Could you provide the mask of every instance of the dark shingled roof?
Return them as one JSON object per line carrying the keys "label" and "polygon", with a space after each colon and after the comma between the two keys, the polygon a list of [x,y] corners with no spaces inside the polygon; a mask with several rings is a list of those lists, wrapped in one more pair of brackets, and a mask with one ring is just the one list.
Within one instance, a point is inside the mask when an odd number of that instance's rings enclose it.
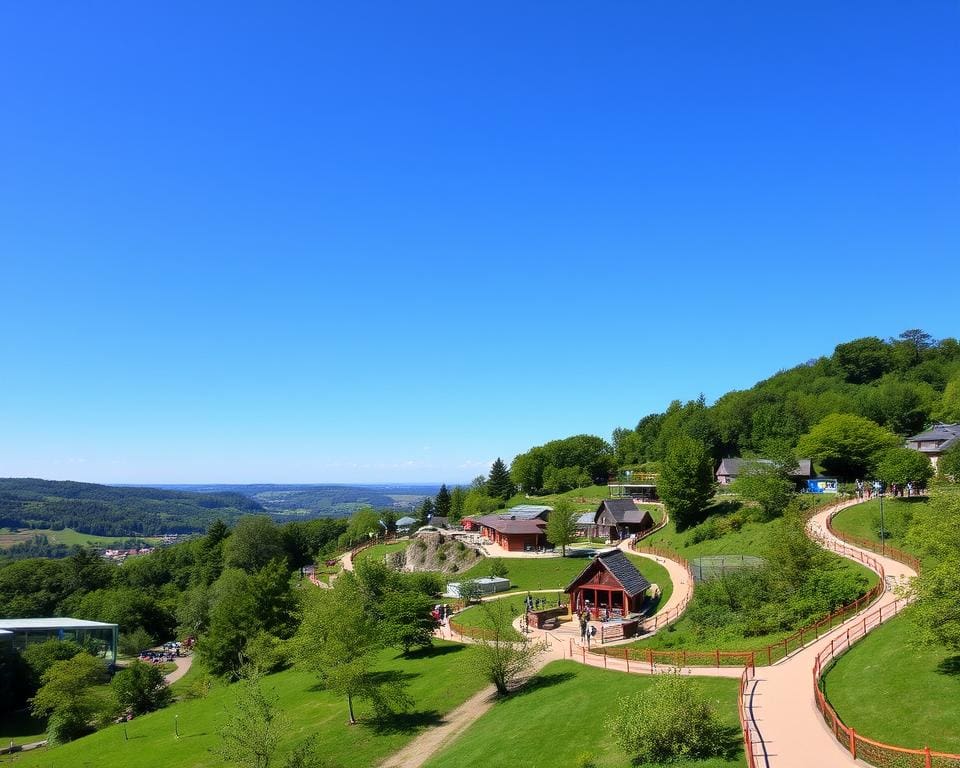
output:
{"label": "dark shingled roof", "polygon": [[648,511],[638,509],[633,499],[627,498],[625,499],[608,499],[601,502],[596,513],[595,520],[599,520],[600,515],[604,509],[609,512],[617,524],[630,524],[643,525],[646,521],[653,525],[652,517]]}
{"label": "dark shingled roof", "polygon": [[633,597],[645,591],[651,586],[648,580],[643,576],[632,562],[618,549],[613,549],[599,554],[568,586],[564,591],[569,593],[577,583],[597,564],[604,568],[617,580],[629,597]]}

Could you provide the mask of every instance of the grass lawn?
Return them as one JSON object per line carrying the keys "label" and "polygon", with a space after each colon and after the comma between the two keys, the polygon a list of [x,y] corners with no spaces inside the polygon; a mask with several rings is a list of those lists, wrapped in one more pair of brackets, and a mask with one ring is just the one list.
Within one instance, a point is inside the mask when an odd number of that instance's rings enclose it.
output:
{"label": "grass lawn", "polygon": [[378,560],[382,562],[388,553],[405,550],[410,545],[410,541],[400,541],[375,545],[358,553],[353,559],[356,562],[368,559]]}
{"label": "grass lawn", "polygon": [[738,531],[732,531],[719,538],[705,540],[696,544],[692,543],[692,534],[690,530],[678,532],[672,519],[662,530],[643,540],[642,544],[650,546],[660,545],[672,548],[689,560],[702,555],[741,554],[760,556],[764,555],[768,544],[771,528],[769,523],[748,522]]}
{"label": "grass lawn", "polygon": [[[286,753],[312,733],[317,735],[322,754],[344,768],[369,768],[403,746],[421,730],[437,721],[485,685],[470,663],[472,648],[453,643],[437,642],[433,649],[404,658],[392,649],[382,652],[381,669],[399,669],[410,683],[408,691],[415,703],[414,711],[395,718],[386,729],[377,730],[371,725],[347,726],[346,700],[316,688],[314,675],[294,668],[265,678],[265,687],[279,695],[279,706],[291,721],[291,728],[281,741],[281,753]],[[223,761],[213,752],[220,744],[218,729],[224,720],[224,708],[232,705],[233,689],[218,683],[205,698],[179,702],[164,710],[135,719],[126,725],[129,740],[125,742],[123,726],[115,725],[67,745],[7,758],[19,766],[42,766],[46,768],[101,768],[106,765],[128,768],[153,768],[158,765],[191,768],[224,766]],[[178,716],[181,739],[174,738],[174,716]],[[367,711],[362,703],[357,711],[362,717]]]}
{"label": "grass lawn", "polygon": [[[654,682],[653,678],[587,667],[570,661],[557,661],[546,666],[523,691],[497,703],[452,744],[426,763],[425,768],[454,768],[495,765],[499,768],[552,768],[577,766],[580,754],[591,753],[598,768],[629,768],[631,761],[613,742],[604,726],[605,719],[616,709],[619,697],[643,690]],[[731,740],[740,743],[740,734],[737,713],[737,680],[717,678],[697,678],[699,684],[725,722],[731,726]],[[670,764],[676,768],[722,768],[745,765],[741,748],[736,757],[729,760],[680,761]]]}
{"label": "grass lawn", "polygon": [[[524,593],[529,590],[554,589],[564,589],[590,562],[590,558],[553,557],[549,558],[502,558],[508,569],[507,577],[512,582],[511,592]],[[657,563],[646,558],[628,555],[644,576],[653,584],[658,584],[662,590],[661,601],[665,602],[672,593],[673,585],[665,568]],[[489,561],[485,560],[457,575],[455,580],[465,580],[482,577],[489,575]]]}
{"label": "grass lawn", "polygon": [[46,738],[45,721],[32,717],[27,711],[4,715],[0,722],[0,746],[8,746],[12,742],[18,745],[40,741]]}
{"label": "grass lawn", "polygon": [[133,538],[151,545],[158,543],[161,539],[157,537],[109,537],[83,533],[67,528],[62,530],[17,528],[18,529],[0,528],[0,549],[10,547],[16,544],[31,540],[36,535],[45,535],[51,544],[62,544],[66,546],[87,546],[106,547],[112,544],[123,542],[129,538]]}
{"label": "grass lawn", "polygon": [[911,646],[913,634],[909,608],[904,613],[872,632],[838,660],[825,676],[826,694],[843,721],[864,736],[898,746],[913,748],[929,747],[939,751],[960,753],[960,654],[936,648],[917,649]]}
{"label": "grass lawn", "polygon": [[[880,521],[880,500],[874,499],[845,509],[838,513],[833,519],[832,525],[837,531],[880,543],[879,527]],[[914,497],[909,499],[885,498],[883,502],[884,512],[884,528],[887,533],[886,542],[891,546],[916,554],[906,545],[905,536],[914,511],[920,505],[928,503],[926,497]]]}

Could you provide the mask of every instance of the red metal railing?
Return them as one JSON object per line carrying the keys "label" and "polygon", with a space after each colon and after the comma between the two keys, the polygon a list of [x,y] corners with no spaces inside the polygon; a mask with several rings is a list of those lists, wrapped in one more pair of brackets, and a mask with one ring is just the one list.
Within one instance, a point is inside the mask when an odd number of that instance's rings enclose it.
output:
{"label": "red metal railing", "polygon": [[749,715],[746,703],[747,689],[751,680],[755,677],[755,667],[751,665],[746,665],[740,678],[738,693],[738,714],[744,741],[744,752],[748,768],[756,768],[757,764],[756,757],[754,753],[754,731],[752,719]]}
{"label": "red metal railing", "polygon": [[827,528],[832,535],[848,544],[880,554],[907,565],[919,573],[921,566],[919,559],[913,555],[895,547],[881,543],[862,537],[856,536],[839,531],[832,526],[833,518],[841,510],[837,509],[827,519]]}
{"label": "red metal railing", "polygon": [[816,704],[827,725],[844,748],[850,751],[852,757],[861,759],[883,768],[960,768],[960,755],[934,751],[926,747],[922,749],[911,749],[891,745],[865,737],[857,733],[855,729],[844,724],[824,694],[821,679],[824,669],[835,658],[847,650],[870,631],[898,613],[906,602],[897,598],[892,605],[882,606],[851,626],[845,633],[831,640],[831,644],[817,655],[813,669],[813,682]]}

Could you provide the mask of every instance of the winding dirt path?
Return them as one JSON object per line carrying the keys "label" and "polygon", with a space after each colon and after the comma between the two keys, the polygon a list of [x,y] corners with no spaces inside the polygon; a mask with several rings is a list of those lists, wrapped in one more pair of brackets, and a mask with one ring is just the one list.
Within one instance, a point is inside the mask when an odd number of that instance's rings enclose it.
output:
{"label": "winding dirt path", "polygon": [[419,768],[434,754],[461,735],[467,728],[491,707],[496,697],[495,688],[491,685],[476,694],[445,716],[440,725],[426,730],[381,764],[381,768]]}

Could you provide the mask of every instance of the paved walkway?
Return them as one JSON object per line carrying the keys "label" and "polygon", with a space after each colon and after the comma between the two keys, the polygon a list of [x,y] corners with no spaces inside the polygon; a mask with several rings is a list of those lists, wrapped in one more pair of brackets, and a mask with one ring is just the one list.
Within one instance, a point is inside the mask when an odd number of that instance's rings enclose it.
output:
{"label": "paved walkway", "polygon": [[[851,627],[860,623],[864,614],[885,607],[884,614],[894,615],[896,595],[893,590],[916,575],[914,570],[903,564],[886,557],[845,545],[828,532],[826,525],[827,516],[835,510],[831,509],[814,515],[807,527],[812,538],[828,548],[841,547],[866,554],[876,559],[885,569],[887,580],[887,589],[880,599],[846,622],[775,665],[758,668],[755,686],[748,699],[749,710],[762,741],[755,749],[759,765],[775,768],[804,768],[811,765],[820,768],[847,768],[864,763],[854,760],[827,728],[816,706],[812,686],[812,672],[816,655],[830,645],[831,639],[841,636]],[[842,509],[861,501],[857,501],[841,504]]]}
{"label": "paved walkway", "polygon": [[[828,532],[826,522],[829,514],[861,502],[853,500],[817,513],[808,523],[808,534],[822,546],[854,559],[857,553],[872,557],[882,565],[886,574],[887,589],[881,598],[847,621],[772,666],[758,667],[755,679],[748,688],[746,701],[756,742],[754,750],[758,765],[768,768],[846,768],[865,764],[854,760],[827,728],[815,704],[812,686],[812,672],[815,658],[833,639],[844,635],[848,629],[861,623],[864,615],[883,607],[892,617],[898,606],[896,588],[907,583],[916,573],[909,567],[891,559],[845,544]],[[547,642],[549,646],[542,659],[542,664],[561,659],[570,659],[587,664],[630,673],[643,674],[677,671],[674,667],[625,660],[591,654],[561,630],[547,632],[532,630],[531,637]],[[674,582],[674,594],[658,613],[665,614],[692,592],[687,572],[680,564],[663,558],[652,557],[667,568]],[[740,678],[743,669],[734,667],[689,667],[679,669],[680,674]],[[478,716],[490,706],[489,702],[472,716]],[[448,630],[441,630],[441,636],[453,639]]]}
{"label": "paved walkway", "polygon": [[176,665],[176,669],[165,676],[165,680],[167,685],[174,683],[185,675],[191,667],[193,659],[193,654],[191,653],[185,656],[174,657],[174,662]]}

